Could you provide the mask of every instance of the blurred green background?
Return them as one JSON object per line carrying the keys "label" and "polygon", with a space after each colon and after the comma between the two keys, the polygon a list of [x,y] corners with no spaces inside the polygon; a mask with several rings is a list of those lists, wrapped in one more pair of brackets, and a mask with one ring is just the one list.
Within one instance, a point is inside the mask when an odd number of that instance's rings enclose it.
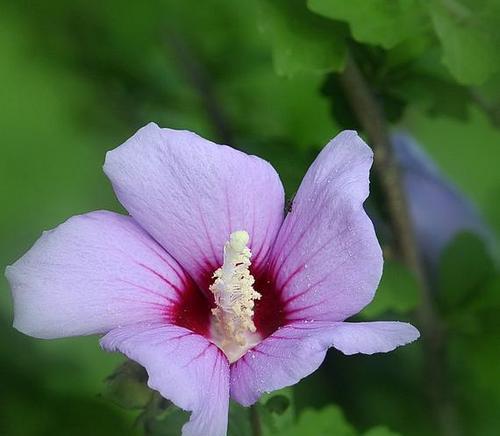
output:
{"label": "blurred green background", "polygon": [[[106,151],[119,145],[149,120],[164,126],[192,130],[209,139],[230,144],[269,160],[279,171],[290,199],[308,166],[322,146],[343,128],[359,128],[336,83],[347,43],[355,55],[387,113],[392,126],[404,129],[420,142],[445,175],[475,204],[495,236],[500,234],[500,155],[499,104],[500,8],[497,1],[446,1],[425,2],[394,0],[395,10],[384,0],[367,2],[311,1],[234,1],[228,0],[127,2],[50,0],[43,2],[0,0],[0,264],[2,268],[19,258],[46,229],[52,228],[74,214],[99,209],[122,211],[101,168]],[[59,435],[133,435],[142,433],[134,423],[138,411],[125,411],[102,396],[104,381],[122,358],[100,351],[96,337],[45,341],[28,338],[11,329],[12,311],[8,285],[3,277],[0,282],[0,436]],[[500,308],[500,281],[494,265],[483,271],[490,260],[481,243],[474,240],[450,247],[441,278],[445,284],[437,303],[448,332],[447,377],[463,435],[497,435],[500,427],[500,332],[497,313]],[[419,342],[387,355],[345,357],[332,350],[321,370],[294,388],[297,410],[336,404],[357,432],[381,424],[403,435],[439,434],[427,396]],[[365,315],[370,318],[412,319],[417,302],[407,270],[391,265],[380,290],[390,300]],[[463,292],[456,304],[454,292]]]}

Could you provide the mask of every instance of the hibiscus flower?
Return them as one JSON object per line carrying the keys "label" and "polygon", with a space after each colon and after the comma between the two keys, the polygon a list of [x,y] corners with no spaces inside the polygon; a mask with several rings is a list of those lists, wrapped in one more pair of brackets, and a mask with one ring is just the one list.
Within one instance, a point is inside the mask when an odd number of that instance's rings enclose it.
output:
{"label": "hibiscus flower", "polygon": [[119,199],[131,216],[99,211],[73,217],[55,229],[45,233],[23,257],[6,270],[14,299],[15,328],[39,339],[103,333],[101,344],[106,350],[119,351],[146,368],[150,387],[183,409],[192,412],[190,420],[183,428],[184,436],[226,435],[229,397],[248,407],[264,393],[291,385],[318,369],[331,345],[346,354],[386,352],[416,339],[420,334],[411,324],[396,322],[344,322],[372,300],[382,273],[383,258],[372,224],[362,207],[368,193],[372,151],[353,131],[342,132],[325,147],[309,169],[285,218],[283,187],[275,170],[264,160],[206,140],[191,132],[162,129],[150,123],[118,148],[108,153],[104,168]]}

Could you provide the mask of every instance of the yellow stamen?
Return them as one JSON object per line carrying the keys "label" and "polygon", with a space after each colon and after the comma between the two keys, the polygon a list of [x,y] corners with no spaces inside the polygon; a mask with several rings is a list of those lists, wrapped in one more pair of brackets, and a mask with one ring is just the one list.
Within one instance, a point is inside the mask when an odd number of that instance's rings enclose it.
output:
{"label": "yellow stamen", "polygon": [[212,311],[214,317],[213,330],[213,336],[216,343],[225,353],[231,362],[236,360],[240,357],[250,348],[259,342],[253,319],[255,300],[260,299],[261,295],[253,288],[255,280],[250,271],[250,264],[251,252],[247,245],[250,237],[246,231],[236,231],[231,233],[229,241],[224,245],[224,259],[222,267],[216,270],[213,276],[215,280],[209,289],[214,295],[216,307]]}

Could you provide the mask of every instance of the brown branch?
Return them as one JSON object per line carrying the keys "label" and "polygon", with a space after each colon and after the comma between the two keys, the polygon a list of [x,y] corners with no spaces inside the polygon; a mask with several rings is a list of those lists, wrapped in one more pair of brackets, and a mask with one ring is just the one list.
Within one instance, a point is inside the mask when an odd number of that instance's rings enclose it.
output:
{"label": "brown branch", "polygon": [[252,433],[253,436],[261,436],[263,435],[258,408],[257,404],[256,404],[250,407],[250,421],[251,425]]}
{"label": "brown branch", "polygon": [[436,311],[429,281],[417,247],[411,219],[409,214],[398,168],[393,153],[386,121],[382,110],[354,59],[349,58],[344,71],[340,76],[340,83],[347,99],[355,115],[368,136],[374,151],[374,167],[381,185],[387,204],[392,227],[396,240],[396,249],[409,268],[413,271],[420,285],[420,306],[417,313],[424,346],[424,354],[428,387],[433,409],[442,435],[447,436],[456,436],[460,434],[453,405],[449,397],[449,391],[446,378],[446,364],[445,341],[442,326]]}

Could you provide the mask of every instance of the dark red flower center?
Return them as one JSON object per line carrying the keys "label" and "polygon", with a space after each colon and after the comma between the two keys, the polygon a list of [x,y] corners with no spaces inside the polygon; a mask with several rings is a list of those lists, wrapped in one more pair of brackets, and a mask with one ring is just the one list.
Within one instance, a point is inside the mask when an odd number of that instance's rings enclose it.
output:
{"label": "dark red flower center", "polygon": [[[177,303],[171,309],[168,314],[169,318],[173,323],[206,337],[210,337],[210,329],[212,314],[212,310],[215,306],[213,296],[208,289],[213,280],[212,276],[213,272],[206,272],[203,289],[199,287],[191,280],[187,283]],[[271,273],[265,270],[255,274],[255,290],[261,294],[261,299],[255,301],[254,315],[253,320],[259,334],[264,338],[270,335],[280,327],[286,324],[287,319],[285,307],[280,290],[275,287],[275,283]]]}

